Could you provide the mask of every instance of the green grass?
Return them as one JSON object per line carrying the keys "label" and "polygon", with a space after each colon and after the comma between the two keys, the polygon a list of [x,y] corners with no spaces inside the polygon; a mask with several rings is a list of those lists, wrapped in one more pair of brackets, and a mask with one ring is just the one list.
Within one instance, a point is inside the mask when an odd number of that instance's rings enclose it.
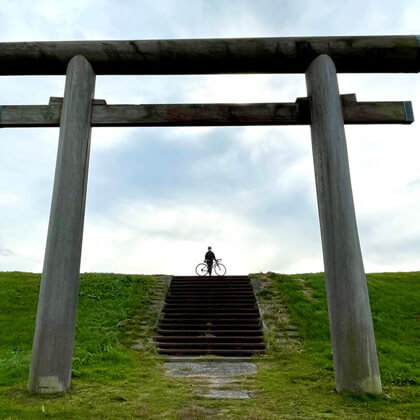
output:
{"label": "green grass", "polygon": [[[418,326],[420,310],[420,273],[382,273],[367,275],[373,320],[382,380],[385,385],[420,385],[420,375],[419,362],[420,358],[419,337],[414,335]],[[272,274],[277,288],[281,291],[288,304],[290,314],[298,326],[301,335],[304,339],[305,347],[312,356],[313,362],[318,366],[327,370],[332,369],[332,355],[329,343],[330,338],[324,278],[324,274],[316,274],[285,276]],[[305,285],[313,290],[312,299],[305,298],[297,281],[298,278],[305,280]]]}
{"label": "green grass", "polygon": [[[342,403],[359,403],[373,411],[387,410],[378,417],[384,416],[405,418],[410,417],[420,418],[420,412],[418,403],[419,397],[420,371],[419,367],[420,355],[418,324],[420,312],[420,272],[413,273],[390,273],[368,274],[367,278],[382,382],[384,393],[383,397],[355,395],[357,396],[345,395]],[[268,273],[273,282],[273,287],[279,291],[283,301],[288,308],[292,320],[298,327],[303,344],[303,353],[312,366],[312,382],[316,382],[316,377],[324,383],[328,377],[331,387],[334,382],[332,354],[330,340],[324,274],[283,275]],[[303,289],[310,290],[310,295],[303,293]]]}
{"label": "green grass", "polygon": [[[298,327],[302,344],[297,348],[271,346],[267,355],[257,358],[258,372],[255,378],[246,378],[245,383],[254,391],[254,397],[247,400],[213,400],[195,396],[190,382],[168,377],[150,341],[156,313],[151,297],[158,281],[152,276],[133,276],[91,273],[82,275],[81,282],[71,388],[69,392],[56,395],[32,395],[26,389],[39,286],[40,275],[28,273],[0,273],[0,418],[5,419],[99,419],[132,418],[155,419],[228,419],[365,418],[389,419],[408,418],[420,418],[418,405],[419,357],[417,326],[420,306],[420,273],[370,274],[368,281],[384,394],[379,396],[339,394],[334,391],[334,378],[323,274],[311,274],[288,276],[270,273],[271,284],[260,296],[275,310],[275,294],[287,306],[293,323]],[[145,344],[143,350],[135,351],[131,347],[141,333]]]}
{"label": "green grass", "polygon": [[[124,418],[128,412],[148,418],[160,418],[170,412],[179,409],[187,395],[184,386],[165,376],[161,363],[151,351],[140,352],[129,349],[134,339],[130,332],[138,326],[138,319],[154,320],[147,311],[150,307],[150,292],[155,284],[153,277],[90,273],[81,276],[80,292],[72,374],[72,384],[70,392],[61,395],[45,396],[35,396],[26,391],[26,383],[28,374],[40,278],[39,274],[25,273],[0,273],[0,418],[29,419],[50,417],[55,418]],[[167,402],[163,405],[162,398]]]}
{"label": "green grass", "polygon": [[[123,378],[126,371],[130,369],[131,360],[124,348],[117,343],[122,337],[122,332],[117,323],[133,316],[136,309],[144,307],[147,302],[146,292],[150,284],[150,278],[142,276],[121,276],[110,274],[84,274],[81,278],[76,335],[77,337],[74,352],[72,377],[87,377],[97,380],[104,379],[103,371],[108,376],[112,367],[112,376]],[[26,273],[3,273],[0,285],[0,329],[2,333],[0,339],[0,385],[14,385],[27,376],[32,342],[40,277],[36,274]]]}

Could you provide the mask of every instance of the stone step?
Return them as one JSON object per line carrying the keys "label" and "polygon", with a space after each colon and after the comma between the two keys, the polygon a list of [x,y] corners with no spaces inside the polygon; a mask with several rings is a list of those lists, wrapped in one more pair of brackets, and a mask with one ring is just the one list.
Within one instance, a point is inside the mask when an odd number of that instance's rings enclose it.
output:
{"label": "stone step", "polygon": [[[247,329],[248,326],[242,326],[245,328],[239,329],[188,329],[159,329],[157,333],[161,336],[166,335],[173,336],[177,335],[186,336],[205,336],[206,334],[213,335],[218,337],[229,336],[236,336],[234,335],[243,336],[254,336],[263,337],[263,334],[261,330],[256,328],[251,329]],[[222,327],[226,328],[225,326]]]}
{"label": "stone step", "polygon": [[166,297],[166,303],[173,302],[181,303],[183,302],[190,303],[213,302],[238,302],[255,303],[255,297],[251,293],[246,295],[234,295],[228,296],[221,294],[217,294],[209,295],[200,293],[196,295],[189,295],[179,294],[175,295],[171,294]]}
{"label": "stone step", "polygon": [[248,289],[253,286],[249,283],[240,282],[234,283],[219,282],[217,283],[207,283],[204,282],[200,283],[172,283],[171,288],[182,288],[211,289],[229,288],[233,289],[238,288],[243,288]]}
{"label": "stone step", "polygon": [[216,311],[220,313],[224,312],[227,313],[234,311],[237,311],[242,313],[245,312],[253,313],[258,312],[256,305],[256,303],[253,305],[244,305],[240,304],[240,305],[217,304],[205,305],[204,303],[201,305],[185,305],[185,304],[177,306],[178,305],[165,305],[163,308],[164,311],[168,313],[173,312],[189,312]]}
{"label": "stone step", "polygon": [[252,320],[254,322],[259,322],[260,318],[257,312],[248,313],[250,312],[232,312],[228,313],[208,312],[183,312],[179,313],[175,312],[163,312],[163,318],[159,321],[162,322],[167,321],[178,322],[183,320],[193,322],[197,321],[202,322],[211,322],[222,323],[227,321],[232,322]]}
{"label": "stone step", "polygon": [[250,285],[233,285],[229,284],[217,285],[184,285],[178,284],[180,285],[174,285],[171,287],[171,291],[179,291],[177,290],[187,291],[216,292],[225,290],[226,291],[253,291],[252,286]]}
{"label": "stone step", "polygon": [[190,342],[199,343],[263,343],[263,336],[243,336],[245,335],[227,336],[201,335],[200,336],[180,335],[166,335],[162,336],[155,336],[155,341],[159,343],[186,343]]}
{"label": "stone step", "polygon": [[244,323],[240,324],[236,323],[218,324],[220,325],[214,324],[208,325],[204,324],[182,323],[164,323],[159,326],[158,331],[175,331],[173,332],[180,331],[178,332],[187,331],[197,331],[205,333],[212,333],[218,331],[239,331],[243,330],[250,331],[252,330],[261,334],[262,330],[260,324],[256,323]]}
{"label": "stone step", "polygon": [[173,292],[173,291],[169,294],[167,294],[167,298],[174,299],[226,299],[250,299],[255,300],[255,297],[253,291],[239,291],[230,293],[215,291],[217,292],[211,292],[207,291],[203,293],[202,291],[196,292],[198,291],[191,291],[183,292],[185,291]]}
{"label": "stone step", "polygon": [[181,298],[171,299],[173,298],[166,298],[166,306],[175,305],[187,305],[191,306],[212,305],[242,305],[254,307],[256,304],[255,299],[245,298],[247,299],[235,298],[217,298],[213,299],[205,298],[199,298],[192,300],[185,299]]}
{"label": "stone step", "polygon": [[190,341],[181,343],[177,342],[159,342],[159,349],[163,350],[166,349],[182,349],[180,350],[195,349],[199,350],[201,349],[208,350],[212,349],[215,350],[219,349],[220,350],[264,350],[264,343],[255,343],[239,342],[235,343],[223,342],[197,342]]}
{"label": "stone step", "polygon": [[172,280],[172,282],[174,282],[184,280],[194,280],[207,279],[208,281],[220,279],[224,279],[225,281],[229,281],[242,280],[249,281],[249,277],[248,276],[240,275],[226,275],[224,276],[212,276],[210,279],[208,276],[204,277],[194,276],[174,276]]}
{"label": "stone step", "polygon": [[188,322],[184,320],[176,320],[176,323],[172,320],[166,321],[159,323],[159,329],[177,330],[207,330],[205,331],[214,330],[250,330],[254,329],[259,330],[261,329],[261,325],[260,320],[257,319],[253,320],[229,320],[229,322],[216,322],[218,321],[208,322],[199,320],[196,322]]}
{"label": "stone step", "polygon": [[158,352],[160,354],[167,355],[182,356],[205,355],[223,356],[227,357],[231,356],[234,357],[247,356],[251,356],[255,354],[260,354],[264,352],[264,350],[258,349],[226,349],[165,349],[160,349],[159,347]]}
{"label": "stone step", "polygon": [[228,276],[220,278],[201,278],[184,276],[173,278],[167,296],[158,327],[158,334],[155,339],[159,349],[159,353],[174,356],[189,356],[214,355],[232,357],[248,357],[255,353],[264,351],[264,345],[259,314],[253,289],[247,276]]}
{"label": "stone step", "polygon": [[195,307],[206,306],[249,306],[253,307],[257,305],[256,304],[255,300],[237,301],[232,300],[228,299],[216,300],[202,299],[198,299],[193,302],[179,300],[175,301],[166,301],[166,306],[191,306]]}

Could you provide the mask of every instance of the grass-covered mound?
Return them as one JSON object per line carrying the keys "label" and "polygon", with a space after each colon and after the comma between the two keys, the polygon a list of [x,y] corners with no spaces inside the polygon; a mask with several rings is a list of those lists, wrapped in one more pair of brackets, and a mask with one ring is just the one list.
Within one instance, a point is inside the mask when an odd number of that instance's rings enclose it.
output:
{"label": "grass-covered mound", "polygon": [[[390,385],[402,386],[407,385],[420,385],[420,356],[419,337],[417,333],[420,312],[420,273],[382,273],[367,275],[373,321],[382,381],[385,386]],[[276,286],[282,293],[289,309],[291,316],[297,324],[305,346],[315,365],[328,370],[332,369],[332,355],[331,351],[325,287],[324,274],[316,274],[285,276],[273,274],[271,276],[276,279]],[[297,279],[304,280],[303,287],[310,291],[305,296],[302,292],[302,282]]]}
{"label": "grass-covered mound", "polygon": [[[92,379],[103,379],[101,374],[105,373],[106,377],[122,378],[133,364],[124,347],[119,344],[124,335],[118,323],[134,316],[136,310],[140,310],[147,305],[147,291],[151,282],[151,277],[107,274],[82,274],[81,279],[77,317],[76,342],[74,350],[72,377],[88,377]],[[40,275],[29,273],[2,273],[0,279],[0,385],[15,385],[27,379],[39,288]]]}
{"label": "grass-covered mound", "polygon": [[[40,274],[12,272],[14,273],[0,273],[0,419],[72,418],[77,419],[122,418],[138,415],[148,418],[157,418],[181,407],[186,396],[182,384],[175,387],[172,380],[164,376],[162,366],[151,349],[141,352],[130,349],[138,335],[138,331],[149,332],[144,323],[153,325],[155,318],[148,310],[152,308],[151,293],[157,282],[152,276],[141,276],[91,273],[81,275],[75,344],[73,362],[71,391],[60,395],[31,395],[26,389],[40,281]],[[143,337],[147,343],[151,337]]]}
{"label": "grass-covered mound", "polygon": [[[272,280],[272,286],[261,292],[263,301],[273,302],[277,292],[283,304],[287,307],[292,321],[298,328],[302,343],[301,354],[286,354],[285,372],[281,373],[274,368],[266,371],[266,383],[271,381],[274,387],[280,381],[285,381],[292,385],[295,391],[306,395],[308,404],[318,408],[319,418],[329,417],[348,418],[352,415],[372,418],[420,418],[419,392],[420,378],[420,354],[418,326],[420,315],[420,272],[411,273],[384,273],[367,275],[368,284],[380,369],[384,395],[379,397],[362,395],[350,395],[333,393],[334,379],[333,363],[330,339],[324,274],[284,275],[269,273],[265,276]],[[301,408],[298,414],[309,416],[310,412]],[[309,362],[311,367],[303,368],[305,362]],[[320,403],[327,395],[330,400]],[[278,366],[277,359],[273,366]],[[276,351],[273,356],[276,360]]]}
{"label": "grass-covered mound", "polygon": [[[247,386],[254,390],[254,398],[247,400],[213,400],[197,397],[187,382],[166,377],[162,364],[150,343],[151,330],[156,318],[156,307],[152,302],[153,291],[159,282],[152,276],[133,276],[109,274],[86,274],[81,277],[80,293],[71,389],[67,393],[56,395],[32,395],[26,391],[39,285],[40,275],[27,273],[0,273],[0,419],[23,419],[53,418],[96,419],[133,418],[156,419],[202,419],[235,418],[241,419],[324,418],[420,418],[418,407],[419,362],[418,334],[415,326],[419,319],[420,296],[420,273],[370,274],[368,282],[384,392],[384,397],[338,394],[334,390],[334,380],[323,274],[288,276],[268,273],[269,287],[262,292],[260,298],[274,310],[278,298],[288,309],[291,321],[298,327],[301,345],[292,347],[270,346],[266,355],[256,359],[258,373],[255,379],[247,378]],[[137,346],[141,351],[130,348],[141,334],[144,345]]]}

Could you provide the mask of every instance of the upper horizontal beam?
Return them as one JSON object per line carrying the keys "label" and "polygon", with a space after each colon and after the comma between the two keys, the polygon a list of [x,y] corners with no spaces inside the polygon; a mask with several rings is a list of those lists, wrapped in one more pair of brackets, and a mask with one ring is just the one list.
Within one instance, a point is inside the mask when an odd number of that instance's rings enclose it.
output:
{"label": "upper horizontal beam", "polygon": [[69,61],[74,55],[83,55],[91,64],[97,75],[195,74],[260,73],[304,73],[313,59],[322,54],[330,55],[335,64],[337,72],[352,73],[379,73],[412,72],[416,73],[420,71],[420,36],[360,36],[338,37],[302,37],[214,39],[156,40],[121,41],[14,42],[0,43],[0,75],[64,75]]}
{"label": "upper horizontal beam", "polygon": [[[258,125],[301,125],[310,124],[310,116],[307,98],[300,98],[294,103],[219,104],[164,104],[142,105],[106,105],[105,101],[93,100],[91,124],[94,127],[127,127],[132,126],[145,127],[192,126],[235,126]],[[344,123],[349,124],[409,124],[414,121],[411,102],[357,102],[354,95],[342,95],[342,104]],[[0,127],[58,127],[60,123],[61,109],[61,101],[57,98],[53,98],[49,105],[0,106]]]}

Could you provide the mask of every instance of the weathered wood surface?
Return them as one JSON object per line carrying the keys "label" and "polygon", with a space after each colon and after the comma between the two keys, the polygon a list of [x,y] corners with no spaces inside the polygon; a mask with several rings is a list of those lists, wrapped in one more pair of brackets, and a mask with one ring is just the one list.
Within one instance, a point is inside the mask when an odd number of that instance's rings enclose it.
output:
{"label": "weathered wood surface", "polygon": [[[300,98],[294,103],[221,104],[184,104],[162,105],[106,105],[104,100],[93,100],[91,123],[93,127],[154,126],[231,126],[258,125],[301,125],[310,124],[310,116],[307,98]],[[413,122],[413,115],[411,102],[356,102],[354,95],[342,95],[344,123],[349,124],[409,124]],[[48,105],[0,106],[0,127],[58,127],[60,122],[61,108],[60,98],[53,98]]]}
{"label": "weathered wood surface", "polygon": [[66,81],[53,192],[46,247],[37,314],[28,387],[31,392],[42,393],[55,393],[68,389],[70,382],[78,297],[79,277],[89,159],[91,127],[90,123],[91,105],[94,94],[95,82],[95,75],[89,63],[82,56],[76,56],[69,63]]}
{"label": "weathered wood surface", "polygon": [[405,36],[296,37],[266,38],[158,40],[36,42],[14,42],[0,43],[0,75],[44,75],[65,74],[67,64],[73,56],[81,54],[90,62],[97,74],[212,74],[235,73],[304,73],[313,59],[322,54],[328,54],[333,59],[338,72],[359,73],[420,72],[419,37],[414,35]]}
{"label": "weathered wood surface", "polygon": [[357,227],[351,183],[342,109],[334,63],[327,55],[321,55],[311,64],[306,74],[307,88],[310,105],[312,146],[325,272],[325,277],[336,386],[337,391],[381,393],[381,384],[369,298]]}

